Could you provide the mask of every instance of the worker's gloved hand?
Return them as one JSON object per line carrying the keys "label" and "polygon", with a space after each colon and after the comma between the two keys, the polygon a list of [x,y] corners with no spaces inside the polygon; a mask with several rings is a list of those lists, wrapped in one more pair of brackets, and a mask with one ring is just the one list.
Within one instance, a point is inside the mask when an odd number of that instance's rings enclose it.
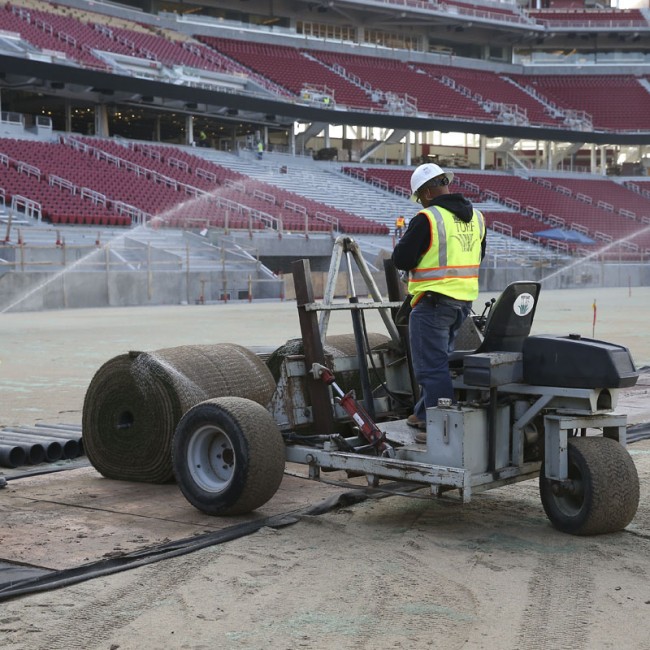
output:
{"label": "worker's gloved hand", "polygon": [[409,319],[410,314],[412,310],[410,302],[413,296],[408,294],[405,299],[402,305],[399,309],[395,316],[394,321],[397,326],[408,325]]}
{"label": "worker's gloved hand", "polygon": [[408,284],[409,280],[409,273],[406,271],[401,270],[399,273],[400,280],[405,284]]}

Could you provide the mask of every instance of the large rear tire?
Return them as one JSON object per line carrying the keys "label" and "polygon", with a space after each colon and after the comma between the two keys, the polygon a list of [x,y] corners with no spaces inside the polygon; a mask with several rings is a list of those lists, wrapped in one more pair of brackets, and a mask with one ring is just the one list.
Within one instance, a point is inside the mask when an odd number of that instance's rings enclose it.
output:
{"label": "large rear tire", "polygon": [[276,492],[282,480],[285,466],[285,449],[282,436],[270,413],[262,406],[246,398],[224,397],[202,402],[187,411],[177,426],[172,443],[172,460],[175,477],[183,494],[192,505],[209,515],[233,515],[247,513],[266,503]]}
{"label": "large rear tire", "polygon": [[615,440],[602,437],[576,437],[568,440],[568,484],[564,486],[545,478],[543,466],[539,481],[541,499],[545,511],[553,526],[562,532],[578,535],[594,535],[619,531],[630,523],[637,511],[640,491],[638,475],[634,462],[626,449]]}

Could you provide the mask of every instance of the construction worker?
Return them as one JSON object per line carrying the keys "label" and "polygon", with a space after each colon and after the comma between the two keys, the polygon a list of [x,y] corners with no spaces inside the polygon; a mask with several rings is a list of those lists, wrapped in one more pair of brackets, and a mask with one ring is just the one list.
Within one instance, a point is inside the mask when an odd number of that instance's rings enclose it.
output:
{"label": "construction worker", "polygon": [[439,398],[454,398],[447,357],[452,350],[457,333],[471,309],[472,301],[477,298],[479,289],[479,266],[485,254],[486,227],[483,215],[460,193],[450,193],[449,186],[453,179],[453,173],[444,171],[437,164],[427,163],[417,167],[411,177],[412,200],[422,203],[422,208],[411,220],[405,233],[395,246],[392,257],[397,268],[409,272],[408,293],[412,296],[409,320],[409,336],[415,377],[421,388],[420,397],[406,423],[420,430],[416,435],[416,442],[426,443],[426,408],[437,406]]}
{"label": "construction worker", "polygon": [[398,216],[395,222],[395,235],[398,239],[402,237],[404,226],[405,228],[405,218],[401,215],[399,216]]}
{"label": "construction worker", "polygon": [[208,139],[207,134],[202,129],[199,133],[199,146],[202,147],[207,147],[208,145]]}
{"label": "construction worker", "polygon": [[262,160],[263,156],[264,148],[264,144],[262,140],[259,140],[257,146],[257,156],[258,160]]}

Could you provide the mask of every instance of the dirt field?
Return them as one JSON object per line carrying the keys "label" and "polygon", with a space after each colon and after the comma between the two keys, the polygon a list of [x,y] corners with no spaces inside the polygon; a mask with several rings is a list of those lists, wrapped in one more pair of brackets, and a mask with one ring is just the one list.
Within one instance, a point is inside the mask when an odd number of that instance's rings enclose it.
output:
{"label": "dirt field", "polygon": [[[596,649],[650,649],[650,441],[629,446],[641,479],[641,503],[635,519],[623,533],[581,539],[556,532],[544,517],[535,480],[490,491],[464,506],[450,499],[436,501],[396,496],[368,500],[318,516],[306,516],[294,525],[277,529],[265,527],[255,534],[179,557],[67,587],[2,603],[0,611],[0,648],[14,650],[93,648],[106,650],[357,648]],[[300,335],[295,303],[255,303],[75,311],[28,314],[0,314],[0,425],[52,422],[80,423],[83,396],[94,371],[109,358],[129,350],[149,350],[192,343],[232,342],[250,346],[275,346]],[[595,337],[629,346],[638,366],[650,365],[650,289],[542,292],[533,332],[592,335],[594,299],[597,305]],[[39,502],[40,512],[66,499],[51,477],[18,480],[0,493],[0,559],[17,560],[7,555],[8,536],[1,521],[16,521],[15,499],[21,499],[20,516],[29,517],[29,501]],[[268,503],[273,512],[288,511],[331,495],[334,488],[287,477],[278,495]],[[46,523],[24,540],[25,550],[36,548],[48,567],[48,535],[68,533],[80,545],[88,543],[86,534],[70,522]],[[124,495],[122,505],[143,529],[165,531],[147,504],[146,494]],[[186,534],[208,528],[210,523],[195,517],[171,486],[161,486],[174,508],[176,525],[191,525]],[[646,386],[620,400],[631,422],[648,422],[650,410]],[[336,315],[330,333],[350,332],[349,315]],[[103,481],[91,468],[56,474],[59,485],[67,475],[86,472],[98,488]],[[133,529],[127,549],[137,548],[142,531]],[[96,538],[102,553],[113,549],[110,538]],[[111,516],[111,505],[92,514]],[[371,331],[382,331],[380,325],[369,317]],[[485,295],[474,306],[480,312]]]}

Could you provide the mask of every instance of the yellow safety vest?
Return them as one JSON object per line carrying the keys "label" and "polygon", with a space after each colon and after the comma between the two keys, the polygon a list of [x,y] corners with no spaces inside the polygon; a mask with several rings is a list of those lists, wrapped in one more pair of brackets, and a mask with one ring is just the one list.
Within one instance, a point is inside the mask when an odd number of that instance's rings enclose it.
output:
{"label": "yellow safety vest", "polygon": [[411,270],[408,289],[413,298],[410,305],[415,306],[427,290],[465,301],[474,301],[479,295],[479,268],[481,260],[481,243],[485,233],[485,222],[482,213],[474,208],[470,222],[464,222],[447,209],[433,206],[421,211],[429,220],[431,231],[431,245],[418,262],[417,267]]}
{"label": "yellow safety vest", "polygon": [[398,217],[396,220],[396,227],[402,227],[405,225],[405,221],[404,217]]}

